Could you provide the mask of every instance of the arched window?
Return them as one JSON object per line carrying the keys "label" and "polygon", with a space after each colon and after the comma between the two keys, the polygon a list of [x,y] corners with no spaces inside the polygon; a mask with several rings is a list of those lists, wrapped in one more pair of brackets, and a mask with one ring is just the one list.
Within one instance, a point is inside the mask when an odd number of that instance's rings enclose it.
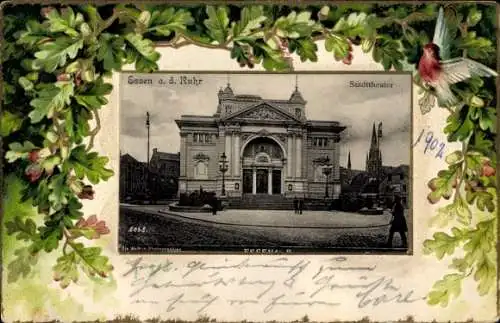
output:
{"label": "arched window", "polygon": [[205,161],[200,161],[196,163],[194,171],[196,180],[197,179],[208,179],[208,167]]}
{"label": "arched window", "polygon": [[315,167],[314,176],[314,181],[317,182],[325,182],[326,178],[325,174],[323,173],[323,169],[324,167],[320,165],[319,165]]}

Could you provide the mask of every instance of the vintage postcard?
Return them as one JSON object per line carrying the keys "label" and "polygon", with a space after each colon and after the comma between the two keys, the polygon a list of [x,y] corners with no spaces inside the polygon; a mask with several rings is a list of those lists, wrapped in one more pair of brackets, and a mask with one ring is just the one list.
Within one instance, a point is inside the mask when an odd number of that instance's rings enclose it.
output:
{"label": "vintage postcard", "polygon": [[[122,252],[178,252],[292,253],[330,253],[335,252],[408,251],[408,224],[411,220],[410,182],[412,79],[410,73],[346,73],[268,74],[256,73],[218,74],[166,73],[151,74],[122,73],[120,81],[120,189],[119,245]],[[432,148],[438,156],[445,144]],[[397,217],[391,222],[395,204],[398,208]]]}
{"label": "vintage postcard", "polygon": [[2,50],[0,130],[1,142],[1,322],[174,322],[350,322],[354,321],[463,322],[494,322],[498,320],[498,213],[497,168],[498,10],[495,2],[302,2],[270,1],[94,2],[7,1],[0,5]]}

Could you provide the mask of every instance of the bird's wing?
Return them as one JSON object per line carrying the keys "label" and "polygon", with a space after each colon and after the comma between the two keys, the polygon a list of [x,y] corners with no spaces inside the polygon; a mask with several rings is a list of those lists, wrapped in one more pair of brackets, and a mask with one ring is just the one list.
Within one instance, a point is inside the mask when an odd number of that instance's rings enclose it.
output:
{"label": "bird's wing", "polygon": [[440,7],[438,13],[433,39],[433,43],[439,46],[441,59],[445,60],[450,57],[450,46],[452,42],[451,37],[450,30],[446,20],[443,7]]}
{"label": "bird's wing", "polygon": [[495,77],[498,75],[497,72],[486,66],[473,60],[465,58],[450,59],[452,60],[443,61],[441,64],[443,72],[443,77],[449,84],[453,84],[467,80],[473,76],[488,77]]}

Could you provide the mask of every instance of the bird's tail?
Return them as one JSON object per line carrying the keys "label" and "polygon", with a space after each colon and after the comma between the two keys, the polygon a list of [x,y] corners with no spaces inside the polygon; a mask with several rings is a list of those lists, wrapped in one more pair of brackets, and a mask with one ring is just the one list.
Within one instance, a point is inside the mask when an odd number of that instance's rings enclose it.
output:
{"label": "bird's tail", "polygon": [[435,88],[437,100],[438,105],[441,107],[449,107],[458,104],[458,99],[451,90],[450,85],[446,82],[439,82]]}

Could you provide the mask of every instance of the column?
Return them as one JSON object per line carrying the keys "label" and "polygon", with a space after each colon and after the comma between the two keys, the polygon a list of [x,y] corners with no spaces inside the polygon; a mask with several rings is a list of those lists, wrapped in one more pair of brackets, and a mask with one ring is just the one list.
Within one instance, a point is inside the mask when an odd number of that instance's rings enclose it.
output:
{"label": "column", "polygon": [[292,176],[293,178],[292,167],[292,161],[293,143],[293,139],[291,135],[292,134],[288,134],[287,141],[287,177],[291,178]]}
{"label": "column", "polygon": [[187,156],[186,147],[187,149],[186,135],[185,133],[181,133],[181,143],[180,152],[181,150],[180,159],[180,177],[185,177],[186,175],[186,160]]}
{"label": "column", "polygon": [[271,195],[272,195],[272,169],[270,169],[272,168],[268,169],[268,194]]}
{"label": "column", "polygon": [[232,170],[231,169],[233,164],[232,161],[232,151],[231,147],[232,137],[230,133],[226,129],[225,138],[225,153],[227,158],[228,164],[228,170],[226,174],[229,176],[232,174]]}
{"label": "column", "polygon": [[233,133],[233,139],[232,137],[233,145],[233,166],[234,164],[233,172],[234,176],[239,176],[240,174],[240,138],[238,133]]}
{"label": "column", "polygon": [[285,193],[285,180],[284,171],[285,170],[281,169],[281,194],[284,195]]}
{"label": "column", "polygon": [[302,167],[301,163],[302,155],[302,138],[301,136],[297,136],[296,139],[296,177],[299,178],[302,176],[301,171],[301,167]]}
{"label": "column", "polygon": [[256,168],[253,168],[252,179],[252,194],[254,194],[255,196],[256,192],[257,179],[256,176]]}

